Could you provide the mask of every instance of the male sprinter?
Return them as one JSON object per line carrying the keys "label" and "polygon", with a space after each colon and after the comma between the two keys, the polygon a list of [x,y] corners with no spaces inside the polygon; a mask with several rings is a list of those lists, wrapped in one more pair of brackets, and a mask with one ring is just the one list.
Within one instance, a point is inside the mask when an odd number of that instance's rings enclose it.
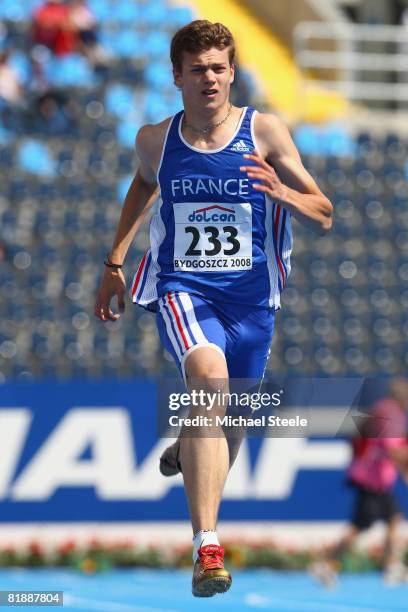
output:
{"label": "male sprinter", "polygon": [[[95,314],[103,321],[115,321],[120,316],[110,309],[111,298],[116,294],[120,311],[124,309],[125,280],[120,269],[128,249],[152,201],[157,185],[160,190],[159,207],[151,222],[150,231],[151,246],[141,261],[133,283],[132,294],[135,303],[157,312],[157,324],[162,343],[173,356],[189,388],[195,385],[208,390],[228,389],[228,378],[261,380],[267,362],[274,324],[274,314],[280,305],[280,295],[290,270],[291,236],[291,215],[321,235],[331,228],[332,206],[303,166],[287,129],[276,116],[258,113],[252,108],[236,108],[230,102],[230,88],[234,78],[234,40],[228,29],[219,23],[197,20],[179,30],[171,42],[171,57],[175,84],[182,92],[184,110],[156,125],[145,125],[137,134],[136,145],[140,165],[125,200],[113,246],[105,263],[106,267],[95,305]],[[224,549],[219,545],[216,530],[217,515],[225,481],[238,449],[229,445],[221,427],[213,430],[215,436],[183,436],[164,453],[161,463],[162,472],[169,474],[182,471],[193,531],[193,596],[206,597],[228,590],[232,579],[223,564]],[[221,414],[226,410],[223,405],[213,408]]]}

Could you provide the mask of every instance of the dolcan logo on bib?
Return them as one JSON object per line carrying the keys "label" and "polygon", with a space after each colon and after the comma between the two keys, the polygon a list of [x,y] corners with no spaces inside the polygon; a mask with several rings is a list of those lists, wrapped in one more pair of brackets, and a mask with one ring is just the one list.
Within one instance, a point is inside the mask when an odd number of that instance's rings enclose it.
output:
{"label": "dolcan logo on bib", "polygon": [[252,269],[252,211],[250,203],[220,204],[211,202],[199,203],[173,203],[175,227],[174,248],[174,269],[183,272],[229,272],[247,270]]}
{"label": "dolcan logo on bib", "polygon": [[193,222],[199,223],[201,222],[206,223],[210,222],[215,223],[219,223],[230,222],[235,223],[236,217],[234,209],[228,208],[218,205],[213,205],[208,207],[195,210],[188,216],[188,221],[192,223]]}

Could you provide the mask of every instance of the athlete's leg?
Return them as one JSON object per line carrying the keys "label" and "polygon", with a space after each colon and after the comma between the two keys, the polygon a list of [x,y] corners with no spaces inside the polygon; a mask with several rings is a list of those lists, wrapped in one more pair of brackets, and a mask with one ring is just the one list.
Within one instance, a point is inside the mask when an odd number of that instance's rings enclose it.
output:
{"label": "athlete's leg", "polygon": [[401,561],[401,535],[400,531],[403,521],[403,516],[400,514],[396,514],[391,518],[387,524],[386,536],[384,550],[384,564],[386,568],[392,564]]}
{"label": "athlete's leg", "polygon": [[[157,325],[162,344],[173,356],[187,385],[185,366],[187,356],[192,357],[198,347],[213,348],[212,356],[216,354],[225,362],[225,332],[214,311],[207,302],[196,296],[184,293],[172,292],[160,298],[158,304]],[[172,476],[182,471],[180,459],[180,437],[165,450],[160,459],[160,471],[165,476]]]}
{"label": "athlete's leg", "polygon": [[356,495],[351,523],[348,527],[346,532],[328,554],[317,561],[312,563],[309,569],[313,576],[326,587],[332,587],[336,585],[337,579],[337,575],[341,566],[341,560],[343,556],[353,545],[359,535],[364,531],[370,528],[373,523],[377,520],[376,511],[376,504],[374,499],[372,493],[357,485],[353,485],[356,490]]}
{"label": "athlete's leg", "polygon": [[[217,426],[215,417],[226,412],[223,400],[212,406],[211,411],[214,427],[183,428],[177,442],[166,450],[161,459],[161,471],[163,459],[169,459],[174,450],[173,460],[177,471],[177,458],[180,462],[193,530],[193,558],[195,562],[192,585],[192,591],[194,596],[211,596],[218,592],[226,591],[231,586],[231,577],[223,563],[224,550],[219,544],[216,532],[216,526],[219,504],[228,469],[228,448],[222,428]],[[225,346],[225,334],[222,326],[208,304],[195,296],[173,292],[163,297],[159,302],[160,311],[158,317],[159,332],[163,343],[176,359],[190,392],[194,390],[215,393],[222,398],[222,392],[228,389],[228,373],[224,354]],[[206,406],[192,406],[189,416],[193,417],[207,412]]]}
{"label": "athlete's leg", "polygon": [[[244,393],[250,389],[255,392],[260,389],[265,372],[270,350],[274,330],[275,312],[268,308],[251,309],[245,306],[241,306],[227,311],[221,316],[226,329],[226,357],[230,381],[231,393],[237,388],[238,392]],[[246,427],[236,427],[227,433],[227,438],[229,450],[229,467],[231,468],[234,463],[246,433]]]}
{"label": "athlete's leg", "polygon": [[340,563],[342,557],[353,545],[356,539],[360,533],[360,531],[355,525],[350,525],[345,533],[340,540],[336,545],[333,550],[329,556],[330,560],[336,563]]}
{"label": "athlete's leg", "polygon": [[[180,438],[180,456],[186,494],[188,502],[193,531],[193,552],[194,568],[192,582],[192,594],[197,597],[208,596],[228,590],[232,581],[230,574],[224,567],[224,550],[219,544],[216,529],[218,514],[222,493],[229,468],[229,453],[227,443],[222,426],[217,424],[217,417],[224,416],[226,409],[224,395],[228,390],[228,373],[224,354],[214,346],[198,346],[185,356],[184,369],[186,381],[190,392],[197,391],[207,393],[215,402],[203,401],[200,406],[191,408],[189,416],[209,416],[208,420],[211,424],[207,423],[192,430],[183,429]],[[207,411],[207,407],[211,407],[211,412]]]}
{"label": "athlete's leg", "polygon": [[328,555],[315,561],[309,566],[309,570],[313,577],[317,579],[324,586],[331,588],[335,586],[337,582],[337,575],[340,569],[341,561],[342,556],[350,549],[360,532],[356,526],[352,525],[348,527],[347,531],[334,548]]}
{"label": "athlete's leg", "polygon": [[[191,520],[194,534],[202,530],[216,530],[218,511],[222,493],[229,468],[229,454],[227,442],[221,425],[216,425],[216,416],[224,416],[226,408],[225,403],[221,402],[215,404],[208,413],[213,424],[195,428],[189,432],[185,429],[182,433],[180,447],[180,456],[185,488],[189,507]],[[225,359],[221,352],[209,347],[199,347],[186,357],[185,370],[187,382],[190,392],[194,390],[202,390],[215,396],[228,392],[228,373]],[[190,411],[190,416],[205,414],[206,406]]]}
{"label": "athlete's leg", "polygon": [[[172,352],[190,391],[201,390],[211,393],[224,392],[228,390],[228,372],[224,354],[225,346],[225,332],[214,311],[208,303],[194,295],[172,292],[159,300],[158,328],[163,344]],[[181,465],[194,533],[204,529],[215,529],[216,519],[221,495],[229,465],[227,442],[221,426],[217,426],[215,416],[221,416],[227,407],[216,403],[208,413],[205,406],[192,407],[189,416],[205,415],[212,418],[213,428],[208,425],[188,429],[184,427],[178,440],[166,450],[162,457],[178,459]]]}
{"label": "athlete's leg", "polygon": [[401,529],[404,518],[400,511],[392,493],[386,496],[385,505],[389,507],[384,509],[388,515],[386,537],[384,549],[384,578],[387,584],[392,585],[398,584],[405,581],[408,576],[408,573],[403,559],[404,545],[403,537],[401,539]]}
{"label": "athlete's leg", "polygon": [[[253,309],[247,306],[226,304],[222,309],[193,295],[174,294],[173,302],[187,311],[190,324],[194,318],[199,322],[200,331],[205,337],[199,337],[200,343],[211,342],[214,347],[218,346],[226,356],[229,378],[239,385],[238,391],[244,392],[260,386],[269,356],[274,327],[275,312],[267,308]],[[172,353],[185,379],[184,365],[182,353],[184,339],[179,336],[177,344],[174,337],[178,335],[177,321],[171,326],[169,322],[173,313],[167,297],[159,301],[160,311],[158,319],[158,328],[163,345]],[[166,449],[161,458],[160,465],[161,473],[166,476],[172,476],[182,471],[180,460],[180,448],[179,439]],[[236,427],[228,431],[224,427],[229,451],[229,470],[236,458],[246,431],[245,427]],[[189,301],[194,306],[194,317],[190,314]],[[196,331],[196,322],[190,328]],[[247,389],[239,381],[249,385]]]}

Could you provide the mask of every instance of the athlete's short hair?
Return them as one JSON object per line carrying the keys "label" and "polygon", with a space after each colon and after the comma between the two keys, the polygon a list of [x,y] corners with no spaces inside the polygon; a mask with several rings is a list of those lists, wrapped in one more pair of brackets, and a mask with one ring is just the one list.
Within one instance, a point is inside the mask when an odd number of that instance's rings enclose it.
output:
{"label": "athlete's short hair", "polygon": [[230,65],[234,64],[235,52],[235,41],[229,29],[219,22],[213,23],[207,20],[194,20],[176,32],[171,43],[170,56],[173,66],[176,70],[181,71],[184,52],[193,53],[198,53],[214,47],[220,50],[228,48]]}

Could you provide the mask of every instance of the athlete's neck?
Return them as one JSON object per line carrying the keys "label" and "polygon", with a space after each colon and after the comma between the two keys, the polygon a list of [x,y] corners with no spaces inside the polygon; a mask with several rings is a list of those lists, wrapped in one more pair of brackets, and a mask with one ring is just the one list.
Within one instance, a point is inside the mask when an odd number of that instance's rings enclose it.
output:
{"label": "athlete's neck", "polygon": [[209,130],[204,133],[200,133],[190,128],[186,123],[184,115],[181,125],[181,131],[182,135],[188,144],[205,150],[209,150],[224,147],[226,143],[230,140],[237,129],[243,115],[245,108],[232,107],[231,112],[227,120],[217,127]]}
{"label": "athlete's neck", "polygon": [[[223,120],[226,119],[225,124],[235,109],[228,99],[219,109],[202,109],[198,110],[186,104],[184,112],[184,123],[188,126],[192,126],[197,130],[205,130],[210,126],[223,122],[222,125],[224,124]],[[212,129],[216,130],[217,126]]]}

